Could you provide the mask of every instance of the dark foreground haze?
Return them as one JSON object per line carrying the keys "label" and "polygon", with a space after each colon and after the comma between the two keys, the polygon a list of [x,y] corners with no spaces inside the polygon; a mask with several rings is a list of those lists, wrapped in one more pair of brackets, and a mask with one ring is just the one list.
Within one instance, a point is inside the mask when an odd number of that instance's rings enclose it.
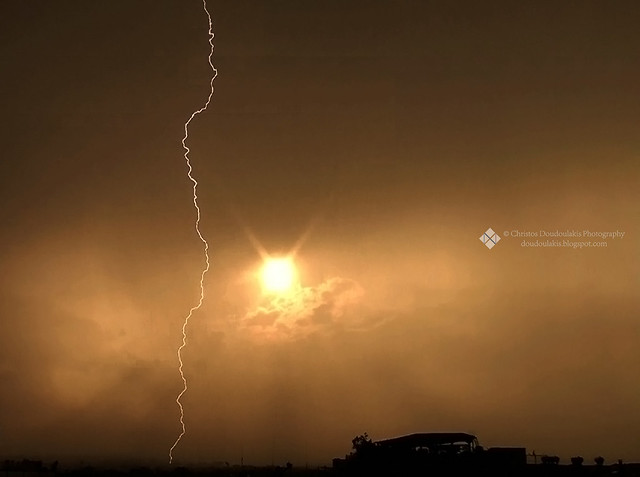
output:
{"label": "dark foreground haze", "polygon": [[291,476],[310,477],[330,477],[407,476],[430,475],[436,477],[450,476],[509,477],[546,477],[551,476],[562,477],[566,476],[597,477],[621,476],[632,477],[640,476],[640,464],[618,464],[602,466],[596,465],[567,465],[555,466],[530,464],[525,466],[506,468],[452,468],[408,469],[401,467],[382,469],[364,469],[347,471],[326,467],[297,467],[289,464],[264,466],[230,466],[222,463],[214,466],[195,468],[178,467],[172,470],[135,467],[127,469],[84,467],[54,472],[49,469],[39,471],[10,471],[5,474],[9,477],[27,476],[34,477],[172,477],[283,477]]}
{"label": "dark foreground haze", "polygon": [[[218,74],[211,106],[191,124],[189,144],[202,214],[200,226],[210,245],[212,267],[204,282],[205,302],[189,323],[184,371],[190,386],[183,399],[187,432],[175,451],[174,466],[192,469],[215,462],[250,465],[327,465],[350,451],[352,438],[366,430],[375,441],[417,432],[457,431],[478,435],[485,447],[518,446],[533,454],[585,457],[584,472],[601,455],[610,473],[615,462],[640,462],[639,248],[640,1],[464,1],[210,0]],[[194,230],[195,213],[181,145],[185,121],[205,100],[209,86],[207,20],[199,0],[0,1],[0,89],[2,93],[0,183],[0,458],[38,460],[83,463],[133,462],[154,469],[168,464],[168,450],[180,431],[176,398],[182,387],[176,354],[186,313],[197,302],[204,250]],[[295,250],[296,286],[287,292],[267,293],[259,275],[264,253],[287,255]]]}

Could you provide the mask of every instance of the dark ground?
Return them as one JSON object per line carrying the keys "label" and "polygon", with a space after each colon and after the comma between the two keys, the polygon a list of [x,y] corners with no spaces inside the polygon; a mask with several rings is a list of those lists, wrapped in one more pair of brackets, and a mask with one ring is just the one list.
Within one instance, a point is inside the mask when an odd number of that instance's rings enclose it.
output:
{"label": "dark ground", "polygon": [[102,468],[85,467],[54,472],[46,465],[40,470],[29,469],[21,470],[3,470],[5,477],[219,477],[228,476],[232,477],[271,476],[334,476],[338,477],[359,476],[391,476],[395,477],[412,476],[462,476],[507,477],[523,476],[528,477],[608,477],[640,477],[640,464],[616,464],[600,466],[590,465],[577,466],[565,465],[529,465],[510,468],[499,468],[487,469],[454,467],[413,470],[403,469],[350,469],[338,470],[327,467],[304,468],[281,466],[223,466],[212,468],[189,469],[184,467],[178,467],[174,469],[156,469],[141,467],[126,470]]}

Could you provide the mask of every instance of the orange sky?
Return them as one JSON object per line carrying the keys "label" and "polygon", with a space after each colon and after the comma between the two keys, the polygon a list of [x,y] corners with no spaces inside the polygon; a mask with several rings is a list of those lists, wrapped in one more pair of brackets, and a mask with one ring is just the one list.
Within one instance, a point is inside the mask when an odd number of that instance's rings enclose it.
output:
{"label": "orange sky", "polygon": [[[638,163],[640,6],[628,1],[613,6],[589,1],[576,5],[452,2],[224,2],[210,1],[215,39],[216,90],[210,109],[192,122],[189,145],[199,188],[203,232],[210,243],[213,266],[205,281],[206,302],[191,320],[184,360],[190,388],[184,399],[187,434],[174,454],[178,463],[219,461],[325,463],[349,451],[351,438],[366,431],[376,440],[405,433],[451,430],[476,433],[481,444],[523,446],[541,453],[640,460],[636,437],[640,426],[638,258]],[[3,105],[0,206],[0,337],[0,447],[5,455],[68,459],[131,459],[163,463],[179,429],[175,397],[181,388],[175,355],[184,316],[196,302],[203,259],[180,142],[184,122],[206,97],[208,81],[206,21],[200,2],[154,1],[91,3],[67,0],[58,2],[4,2],[0,16]],[[293,300],[263,297],[256,275],[261,260],[246,230],[270,253],[287,253],[306,236],[296,256],[301,289]],[[606,248],[526,247],[504,231],[625,231],[624,237],[604,240]],[[489,226],[503,239],[490,251],[478,239]]]}

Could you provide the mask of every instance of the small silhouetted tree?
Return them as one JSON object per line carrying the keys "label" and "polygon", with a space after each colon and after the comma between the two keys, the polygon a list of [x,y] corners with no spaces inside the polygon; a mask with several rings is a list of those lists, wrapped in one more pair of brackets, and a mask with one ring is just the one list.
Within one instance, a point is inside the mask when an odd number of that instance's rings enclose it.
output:
{"label": "small silhouetted tree", "polygon": [[583,457],[579,456],[577,456],[571,458],[571,462],[573,466],[580,466],[582,465],[584,461]]}
{"label": "small silhouetted tree", "polygon": [[603,466],[605,459],[601,456],[599,456],[594,459],[594,460],[597,466],[599,467]]}
{"label": "small silhouetted tree", "polygon": [[363,455],[368,453],[374,446],[374,444],[366,432],[364,434],[357,436],[352,439],[352,446],[355,451],[357,455]]}

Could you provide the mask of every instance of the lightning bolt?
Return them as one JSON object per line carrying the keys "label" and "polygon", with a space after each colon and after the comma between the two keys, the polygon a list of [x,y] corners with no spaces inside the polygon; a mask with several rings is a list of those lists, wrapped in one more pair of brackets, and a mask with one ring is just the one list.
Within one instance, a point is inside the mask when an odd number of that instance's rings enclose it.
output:
{"label": "lightning bolt", "polygon": [[210,50],[208,57],[208,62],[212,72],[210,83],[210,91],[207,99],[204,105],[199,109],[194,111],[184,125],[184,136],[182,140],[182,146],[184,150],[184,157],[187,168],[187,177],[193,184],[193,203],[196,213],[195,230],[204,247],[205,265],[200,278],[200,295],[197,305],[191,308],[184,321],[182,327],[182,342],[177,351],[177,356],[179,364],[178,370],[183,383],[183,388],[176,398],[176,402],[179,407],[181,431],[177,438],[169,450],[169,463],[171,464],[173,460],[173,452],[176,447],[186,432],[186,428],[184,420],[184,410],[181,399],[187,391],[187,381],[183,371],[183,366],[182,353],[187,343],[187,327],[190,319],[195,311],[201,308],[204,300],[204,282],[205,276],[210,268],[209,245],[200,230],[201,211],[198,202],[197,190],[198,182],[193,176],[193,169],[189,156],[190,150],[186,143],[188,139],[188,129],[191,122],[195,117],[207,109],[211,101],[214,91],[214,81],[217,76],[217,71],[212,62],[212,58],[214,51],[214,46],[213,42],[214,38],[212,19],[205,0],[202,0],[203,8],[207,16],[208,22],[208,31]]}

